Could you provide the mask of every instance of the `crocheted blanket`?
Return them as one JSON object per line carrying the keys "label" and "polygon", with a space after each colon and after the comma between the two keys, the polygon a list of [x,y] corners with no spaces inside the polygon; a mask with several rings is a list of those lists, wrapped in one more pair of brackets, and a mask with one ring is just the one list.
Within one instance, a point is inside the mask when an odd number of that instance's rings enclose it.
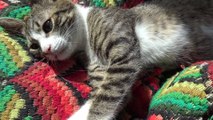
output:
{"label": "crocheted blanket", "polygon": [[[6,33],[2,27],[0,27],[0,119],[3,120],[15,119],[26,120],[38,119],[47,120],[65,120],[76,111],[77,111],[84,102],[89,98],[89,94],[92,89],[89,83],[87,73],[78,61],[73,58],[69,60],[53,64],[34,58],[28,51],[26,45],[26,39],[21,36],[14,35]],[[178,118],[185,119],[196,119],[200,118],[207,119],[213,119],[212,115],[213,109],[212,103],[213,101],[212,75],[213,67],[212,62],[203,62],[205,63],[200,63],[186,69],[175,76],[169,79],[157,93],[150,104],[151,97],[158,89],[161,83],[160,83],[159,79],[165,79],[166,75],[162,76],[160,69],[145,73],[135,84],[132,91],[133,97],[127,105],[127,107],[119,114],[118,119],[126,120],[136,118],[147,118],[151,120],[174,119]],[[29,0],[0,0],[0,17],[9,17],[21,19],[31,11],[31,6]],[[92,5],[99,7],[118,6],[125,8],[129,8],[139,3],[143,2],[143,0],[106,0],[108,1],[96,0],[89,1],[83,0],[82,1],[74,0],[72,1],[77,4]]]}
{"label": "crocheted blanket", "polygon": [[150,105],[149,112],[149,120],[169,120],[173,119],[184,120],[213,120],[213,61],[206,61],[204,62],[200,62],[196,63],[191,66],[186,68],[182,71],[179,73],[168,79],[164,85],[158,91],[154,96]]}

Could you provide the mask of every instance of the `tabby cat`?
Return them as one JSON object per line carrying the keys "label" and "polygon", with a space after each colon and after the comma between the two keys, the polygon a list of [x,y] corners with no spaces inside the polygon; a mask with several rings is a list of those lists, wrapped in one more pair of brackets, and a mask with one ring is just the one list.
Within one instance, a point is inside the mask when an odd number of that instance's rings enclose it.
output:
{"label": "tabby cat", "polygon": [[88,71],[94,91],[93,91],[90,99],[75,113],[68,120],[112,120],[121,108],[124,99],[129,92],[139,73],[149,67],[158,66],[164,67],[165,69],[174,68],[181,64],[187,65],[198,60],[206,59],[213,59],[213,0],[157,0],[129,9],[113,8],[105,8],[85,7],[73,4],[68,0],[35,0],[31,14],[25,18],[24,22],[8,18],[0,18],[0,24],[12,32],[19,30],[24,34],[29,41],[29,48],[32,53],[41,55],[52,61],[63,60],[68,58],[78,51],[85,51],[89,59]]}

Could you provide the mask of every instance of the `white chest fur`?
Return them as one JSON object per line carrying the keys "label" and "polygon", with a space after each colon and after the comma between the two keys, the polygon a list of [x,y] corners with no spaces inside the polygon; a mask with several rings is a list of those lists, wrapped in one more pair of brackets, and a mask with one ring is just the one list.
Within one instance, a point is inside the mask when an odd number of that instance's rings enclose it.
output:
{"label": "white chest fur", "polygon": [[92,9],[92,7],[84,7],[80,5],[76,5],[76,7],[78,11],[78,12],[82,18],[84,23],[83,23],[84,25],[87,38],[87,39],[86,43],[87,41],[87,45],[86,48],[87,46],[86,51],[87,53],[90,58],[89,58],[92,63],[91,64],[99,62],[98,58],[92,50],[89,43],[88,31],[88,27],[87,18],[89,13]]}

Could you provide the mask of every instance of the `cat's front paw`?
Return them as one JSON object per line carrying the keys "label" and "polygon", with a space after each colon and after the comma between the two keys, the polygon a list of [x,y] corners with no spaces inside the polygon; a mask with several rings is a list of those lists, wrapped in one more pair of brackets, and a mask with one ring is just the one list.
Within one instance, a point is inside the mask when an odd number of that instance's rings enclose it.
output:
{"label": "cat's front paw", "polygon": [[70,117],[68,120],[88,120],[89,111],[91,106],[91,101],[87,101],[80,109],[71,116]]}

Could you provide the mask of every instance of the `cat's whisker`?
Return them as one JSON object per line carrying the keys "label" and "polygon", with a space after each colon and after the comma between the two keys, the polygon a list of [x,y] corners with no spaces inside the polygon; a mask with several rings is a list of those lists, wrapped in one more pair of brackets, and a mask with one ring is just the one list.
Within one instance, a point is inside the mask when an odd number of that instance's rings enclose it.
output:
{"label": "cat's whisker", "polygon": [[77,28],[71,30],[67,30],[67,32],[63,35],[66,37],[70,37],[70,34],[72,34],[77,31]]}
{"label": "cat's whisker", "polygon": [[39,62],[43,62],[46,58],[42,58]]}
{"label": "cat's whisker", "polygon": [[69,28],[72,28],[75,24],[75,22],[74,22],[68,27],[64,27],[62,30],[63,35],[66,36],[68,35],[66,34],[68,34],[73,30]]}
{"label": "cat's whisker", "polygon": [[75,23],[75,20],[73,23],[68,26],[64,27],[65,30],[67,30],[72,27]]}
{"label": "cat's whisker", "polygon": [[[71,36],[69,35],[77,31],[78,29],[76,28],[79,28],[79,24],[75,22],[73,22],[66,30],[64,34],[65,37],[69,37],[67,35]],[[73,27],[75,24],[77,26]],[[72,29],[71,30],[72,27],[74,28]]]}
{"label": "cat's whisker", "polygon": [[40,62],[42,62],[46,59],[44,58],[43,58],[38,61],[33,61],[33,63]]}

